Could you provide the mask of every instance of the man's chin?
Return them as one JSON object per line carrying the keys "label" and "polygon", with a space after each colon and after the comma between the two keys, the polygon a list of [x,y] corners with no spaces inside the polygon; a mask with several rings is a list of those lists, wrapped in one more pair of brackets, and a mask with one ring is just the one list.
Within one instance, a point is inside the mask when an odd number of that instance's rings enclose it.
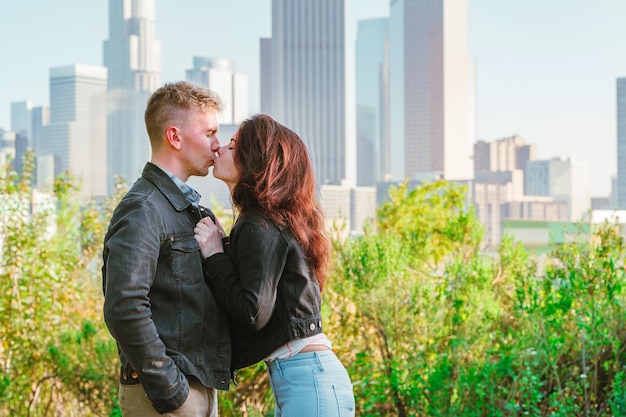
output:
{"label": "man's chin", "polygon": [[190,176],[205,177],[207,176],[209,172],[209,168],[204,169],[206,170],[199,170],[197,171],[193,174]]}

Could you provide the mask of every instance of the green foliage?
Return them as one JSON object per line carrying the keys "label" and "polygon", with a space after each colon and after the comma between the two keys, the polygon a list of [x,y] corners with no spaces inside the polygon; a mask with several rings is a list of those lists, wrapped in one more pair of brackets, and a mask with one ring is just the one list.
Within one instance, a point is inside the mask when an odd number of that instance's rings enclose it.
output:
{"label": "green foliage", "polygon": [[116,352],[101,319],[101,291],[99,283],[99,244],[102,240],[104,219],[108,214],[98,212],[94,205],[80,205],[73,177],[69,173],[55,181],[55,196],[42,195],[32,188],[33,157],[31,153],[25,160],[25,170],[20,178],[6,166],[0,172],[0,244],[2,248],[0,267],[0,332],[2,339],[0,350],[0,364],[2,371],[0,390],[0,416],[27,415],[35,416],[64,413],[68,415],[101,415],[102,407],[113,408],[113,399],[108,396],[116,366],[111,358]]}
{"label": "green foliage", "polygon": [[108,334],[101,324],[95,325],[89,321],[84,321],[81,328],[77,330],[73,329],[61,334],[57,341],[48,347],[48,355],[53,365],[54,374],[57,380],[63,384],[64,390],[72,394],[85,409],[82,414],[100,415],[103,410],[109,410],[115,407],[116,402],[117,388],[111,383],[116,379],[111,377],[117,374],[116,357],[117,351]]}
{"label": "green foliage", "polygon": [[377,226],[380,234],[391,235],[408,245],[412,245],[421,250],[415,252],[413,258],[430,263],[434,267],[449,254],[465,251],[474,252],[482,240],[482,229],[472,208],[466,206],[466,187],[440,180],[433,182],[427,182],[412,190],[408,190],[408,184],[404,183],[397,187],[392,187],[389,193],[389,201],[382,204],[378,211],[378,221]]}
{"label": "green foliage", "polygon": [[390,191],[390,201],[380,208],[376,231],[354,240],[337,244],[336,271],[324,300],[330,305],[331,338],[342,341],[339,352],[353,379],[360,416],[510,416],[514,415],[589,416],[620,415],[624,407],[624,293],[624,246],[619,227],[607,223],[590,234],[581,233],[546,257],[539,259],[508,237],[504,237],[499,254],[495,257],[480,253],[481,229],[471,209],[466,206],[461,187],[434,181],[409,192],[405,185]]}
{"label": "green foliage", "polygon": [[[394,189],[363,236],[347,240],[334,238],[334,269],[324,292],[323,312],[325,328],[354,383],[358,416],[626,416],[626,331],[624,325],[626,299],[625,246],[619,225],[609,223],[585,229],[549,254],[537,257],[506,235],[496,256],[481,253],[482,229],[466,199],[464,188],[438,180],[409,190],[406,183]],[[117,352],[101,318],[100,255],[103,234],[114,206],[126,190],[121,182],[114,197],[98,204],[78,200],[76,182],[69,172],[56,180],[54,197],[46,200],[32,188],[32,155],[21,177],[7,168],[0,170],[0,335],[0,417],[18,415],[117,416]],[[238,372],[239,386],[220,394],[220,415],[273,416],[273,400],[265,366],[261,363]],[[233,216],[216,204],[211,205],[228,231]]]}
{"label": "green foliage", "polygon": [[[470,303],[470,294],[482,293],[485,289],[471,285],[484,267],[475,256],[480,238],[480,226],[472,211],[464,206],[463,188],[442,182],[430,183],[411,191],[404,185],[390,192],[390,201],[381,206],[375,232],[337,246],[336,276],[332,280],[333,291],[345,296],[325,300],[333,304],[347,303],[341,310],[356,311],[352,317],[340,317],[337,331],[341,336],[342,345],[349,343],[348,351],[358,352],[355,358],[344,357],[354,381],[358,407],[364,415],[412,415],[419,410],[434,415],[446,415],[450,407],[450,392],[446,392],[446,382],[456,376],[458,367],[454,360],[459,354],[469,354],[467,339],[463,338],[464,324],[477,322],[473,313],[475,309],[489,309],[489,314],[496,315],[491,306]],[[473,332],[472,337],[481,335]]]}

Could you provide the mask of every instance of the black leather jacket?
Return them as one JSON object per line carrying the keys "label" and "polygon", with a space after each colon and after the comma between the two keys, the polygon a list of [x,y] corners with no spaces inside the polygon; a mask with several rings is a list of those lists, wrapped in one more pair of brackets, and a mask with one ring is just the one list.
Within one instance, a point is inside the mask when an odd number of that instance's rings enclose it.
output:
{"label": "black leather jacket", "polygon": [[229,388],[231,349],[227,318],[224,312],[218,306],[213,295],[204,282],[202,270],[202,257],[193,233],[195,225],[208,210],[195,208],[165,172],[149,162],[143,170],[142,176],[132,187],[114,211],[104,242],[103,259],[104,318],[111,334],[117,341],[121,365],[120,383],[125,384],[141,383],[156,410],[162,413],[172,411],[180,407],[188,396],[189,388],[186,375],[194,375],[206,386],[225,390]]}
{"label": "black leather jacket", "polygon": [[232,370],[240,369],[260,361],[272,352],[289,341],[322,333],[320,309],[321,305],[320,289],[317,281],[310,271],[300,247],[291,233],[278,227],[268,219],[257,213],[253,212],[241,214],[231,232],[228,254],[218,253],[205,259],[203,266],[207,282],[231,318],[231,342],[233,347]]}

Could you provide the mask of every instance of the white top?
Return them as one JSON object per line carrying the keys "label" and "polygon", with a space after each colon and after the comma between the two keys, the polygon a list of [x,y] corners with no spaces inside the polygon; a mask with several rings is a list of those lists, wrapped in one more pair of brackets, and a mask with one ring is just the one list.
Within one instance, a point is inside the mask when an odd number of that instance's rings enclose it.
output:
{"label": "white top", "polygon": [[270,362],[277,359],[287,359],[292,357],[299,353],[304,348],[310,345],[325,346],[332,350],[332,343],[324,333],[321,333],[316,335],[300,339],[293,340],[280,347],[266,357],[264,360]]}

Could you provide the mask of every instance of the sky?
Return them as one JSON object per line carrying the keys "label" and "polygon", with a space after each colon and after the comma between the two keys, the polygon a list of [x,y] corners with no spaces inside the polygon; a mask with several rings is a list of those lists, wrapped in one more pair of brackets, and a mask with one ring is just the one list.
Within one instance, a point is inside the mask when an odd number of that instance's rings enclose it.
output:
{"label": "sky", "polygon": [[[468,50],[476,63],[476,110],[478,139],[492,141],[517,134],[536,147],[537,158],[570,157],[589,164],[591,196],[608,196],[612,177],[616,175],[616,78],[626,76],[626,0],[468,0]],[[74,64],[102,65],[102,42],[108,38],[108,0],[21,0],[0,2],[0,128],[10,129],[10,103],[29,99],[36,105],[49,105],[49,68]],[[162,44],[162,82],[184,79],[186,69],[191,68],[194,54],[229,59],[235,63],[236,70],[249,76],[251,113],[259,110],[259,37],[271,37],[271,0],[156,0],[156,37]],[[348,4],[348,64],[354,61],[354,45],[358,20],[389,15],[389,0],[346,0]]]}

